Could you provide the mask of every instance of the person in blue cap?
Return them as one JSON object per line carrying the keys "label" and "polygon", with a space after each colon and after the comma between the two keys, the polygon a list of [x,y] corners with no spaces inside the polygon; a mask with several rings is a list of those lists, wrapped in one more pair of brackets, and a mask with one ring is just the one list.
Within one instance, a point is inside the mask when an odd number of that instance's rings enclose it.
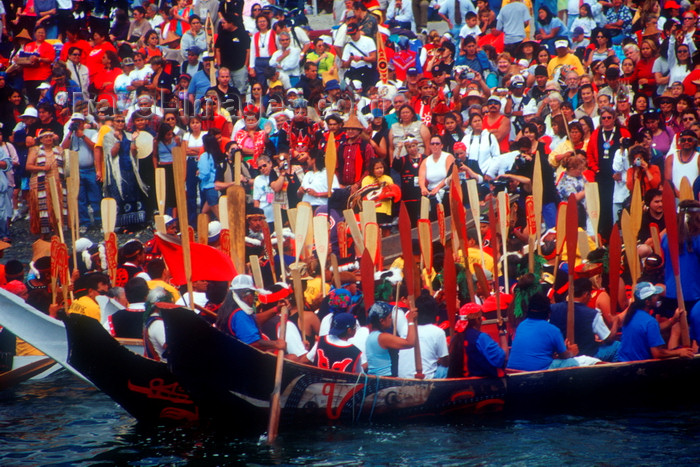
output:
{"label": "person in blue cap", "polygon": [[349,340],[356,334],[356,319],[351,313],[341,312],[332,315],[332,320],[329,333],[319,339],[312,349],[308,352],[306,356],[310,363],[314,363],[321,368],[353,373],[359,373],[366,364],[366,357],[359,348]]}

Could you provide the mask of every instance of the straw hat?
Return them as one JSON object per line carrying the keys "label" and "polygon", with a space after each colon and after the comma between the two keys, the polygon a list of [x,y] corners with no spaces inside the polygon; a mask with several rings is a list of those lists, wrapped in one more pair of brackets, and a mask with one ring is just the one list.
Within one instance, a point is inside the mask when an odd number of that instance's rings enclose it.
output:
{"label": "straw hat", "polygon": [[31,41],[33,40],[31,36],[29,34],[27,30],[28,29],[22,29],[18,34],[14,36],[14,39],[23,39]]}
{"label": "straw hat", "polygon": [[351,114],[348,119],[345,123],[343,127],[343,128],[348,129],[353,129],[364,130],[365,128],[356,116],[355,114]]}

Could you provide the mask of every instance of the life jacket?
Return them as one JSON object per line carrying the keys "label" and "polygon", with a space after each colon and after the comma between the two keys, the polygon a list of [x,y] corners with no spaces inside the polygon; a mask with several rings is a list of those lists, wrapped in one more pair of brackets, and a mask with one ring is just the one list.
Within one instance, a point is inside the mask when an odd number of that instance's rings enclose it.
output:
{"label": "life jacket", "polygon": [[158,320],[162,321],[162,317],[156,314],[152,314],[146,321],[143,330],[144,352],[144,356],[149,359],[157,361],[161,361],[161,357],[159,356],[149,338],[148,329],[154,322]]}
{"label": "life jacket", "polygon": [[317,367],[351,373],[357,366],[358,359],[360,358],[361,352],[356,346],[352,345],[347,347],[334,345],[328,341],[328,336],[324,336],[318,341],[317,356]]}

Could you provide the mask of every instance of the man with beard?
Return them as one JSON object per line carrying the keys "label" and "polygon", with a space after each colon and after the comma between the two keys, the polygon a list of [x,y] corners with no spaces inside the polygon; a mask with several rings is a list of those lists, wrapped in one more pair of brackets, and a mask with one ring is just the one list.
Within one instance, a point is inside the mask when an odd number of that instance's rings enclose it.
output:
{"label": "man with beard", "polygon": [[359,188],[361,179],[368,174],[368,161],[376,156],[371,145],[361,137],[364,128],[356,116],[352,114],[344,126],[347,137],[346,141],[341,144],[338,151],[338,159],[336,171],[341,187],[352,186],[353,192]]}

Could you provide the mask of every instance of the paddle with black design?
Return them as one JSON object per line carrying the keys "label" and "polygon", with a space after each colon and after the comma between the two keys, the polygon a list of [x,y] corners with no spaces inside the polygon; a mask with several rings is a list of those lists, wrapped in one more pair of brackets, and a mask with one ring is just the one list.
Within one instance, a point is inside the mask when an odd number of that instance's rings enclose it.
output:
{"label": "paddle with black design", "polygon": [[682,287],[680,272],[679,256],[678,229],[677,220],[678,220],[675,201],[675,194],[670,184],[667,180],[662,191],[664,215],[666,227],[666,232],[670,258],[672,266],[675,281],[678,306],[682,311],[680,323],[681,329],[681,342],[684,347],[689,347],[691,342],[689,332]]}
{"label": "paddle with black design", "polygon": [[566,212],[566,243],[568,266],[567,328],[567,338],[571,345],[575,344],[575,329],[574,322],[575,318],[574,297],[574,276],[576,261],[576,251],[578,240],[578,209],[576,197],[574,193],[569,195]]}

